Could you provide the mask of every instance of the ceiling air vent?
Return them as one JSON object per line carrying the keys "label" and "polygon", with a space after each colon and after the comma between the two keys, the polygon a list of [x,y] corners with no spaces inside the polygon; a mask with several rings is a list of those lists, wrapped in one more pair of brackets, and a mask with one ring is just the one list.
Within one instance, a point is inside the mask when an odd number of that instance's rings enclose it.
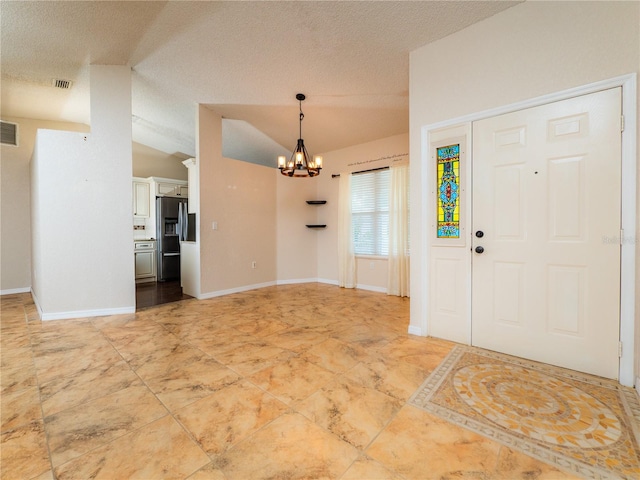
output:
{"label": "ceiling air vent", "polygon": [[62,79],[53,79],[52,82],[52,86],[62,89],[68,89],[71,87],[72,83],[71,81]]}
{"label": "ceiling air vent", "polygon": [[5,145],[18,146],[18,125],[16,124],[2,121],[0,122],[1,128],[1,134],[0,143]]}

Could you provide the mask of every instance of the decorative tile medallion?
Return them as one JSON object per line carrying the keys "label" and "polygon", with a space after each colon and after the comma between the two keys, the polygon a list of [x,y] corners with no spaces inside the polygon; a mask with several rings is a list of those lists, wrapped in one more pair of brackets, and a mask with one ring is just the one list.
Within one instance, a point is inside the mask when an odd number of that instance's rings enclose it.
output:
{"label": "decorative tile medallion", "polygon": [[621,386],[616,382],[472,347],[456,346],[410,399],[409,403],[458,425],[478,433],[576,475],[594,479],[640,479],[640,404],[635,390]]}

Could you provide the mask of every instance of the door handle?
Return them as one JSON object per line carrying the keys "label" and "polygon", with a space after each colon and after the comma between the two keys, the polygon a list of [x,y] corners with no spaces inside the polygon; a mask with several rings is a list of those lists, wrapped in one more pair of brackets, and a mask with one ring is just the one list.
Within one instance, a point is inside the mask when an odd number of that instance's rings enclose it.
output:
{"label": "door handle", "polygon": [[482,254],[484,251],[484,247],[480,246],[478,246],[475,248],[475,252],[479,254]]}
{"label": "door handle", "polygon": [[478,238],[482,238],[484,235],[483,231],[479,230],[477,232],[476,230],[475,236]]}

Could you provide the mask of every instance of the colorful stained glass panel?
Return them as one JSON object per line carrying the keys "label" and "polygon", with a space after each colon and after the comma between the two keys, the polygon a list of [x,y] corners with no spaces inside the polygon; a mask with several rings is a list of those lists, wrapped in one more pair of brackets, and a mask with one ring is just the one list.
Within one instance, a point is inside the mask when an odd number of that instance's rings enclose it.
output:
{"label": "colorful stained glass panel", "polygon": [[446,146],[437,148],[437,238],[460,238],[460,200],[459,195],[460,183],[459,179],[460,157],[460,144]]}

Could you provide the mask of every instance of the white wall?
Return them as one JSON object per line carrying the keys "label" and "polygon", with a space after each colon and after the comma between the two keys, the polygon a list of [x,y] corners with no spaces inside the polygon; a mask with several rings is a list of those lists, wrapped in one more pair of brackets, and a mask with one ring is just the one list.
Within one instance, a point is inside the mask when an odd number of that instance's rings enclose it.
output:
{"label": "white wall", "polygon": [[36,132],[38,128],[72,131],[89,132],[89,125],[2,116],[2,120],[18,124],[19,136],[19,146],[2,145],[0,151],[0,203],[1,207],[0,220],[0,294],[6,294],[18,291],[29,291],[31,284],[31,237],[30,164],[35,142]]}
{"label": "white wall", "polygon": [[132,259],[132,200],[131,177],[132,168],[131,139],[131,76],[129,67],[90,66],[92,133],[88,134],[42,130],[38,132],[32,163],[32,288],[37,305],[43,319],[68,318],[130,312],[135,310],[134,266]]}
{"label": "white wall", "polygon": [[[388,166],[395,162],[408,160],[409,142],[409,134],[402,134],[322,154],[324,159],[325,167],[318,178],[317,199],[327,200],[327,204],[320,207],[304,206],[308,209],[316,209],[319,223],[327,223],[327,229],[317,232],[317,277],[323,281],[338,284],[337,224],[338,218],[338,178],[332,178],[332,174],[341,174]],[[356,265],[357,271],[357,287],[367,289],[386,292],[387,282],[387,259],[379,257],[357,257]]]}
{"label": "white wall", "polygon": [[[640,2],[525,2],[443,39],[413,51],[410,56],[410,126],[412,186],[421,188],[412,188],[412,226],[426,223],[426,181],[428,174],[423,168],[422,150],[423,146],[422,128],[429,125],[630,73],[640,71]],[[426,257],[424,229],[412,228],[411,287],[411,330],[427,335],[422,326],[429,307],[425,304]],[[640,327],[636,308],[636,333]],[[640,250],[640,242],[636,242],[636,251]]]}
{"label": "white wall", "polygon": [[[19,143],[17,147],[6,145],[0,146],[0,204],[1,208],[0,223],[0,294],[29,291],[31,287],[31,199],[30,164],[34,149],[37,129],[43,129],[82,132],[86,133],[90,131],[90,125],[34,119],[2,116],[2,120],[18,124],[19,134]],[[181,163],[181,158],[174,155],[169,155],[152,148],[133,142],[133,176],[138,172],[141,177],[156,176],[186,180],[187,170]],[[142,236],[148,235],[143,231]]]}

